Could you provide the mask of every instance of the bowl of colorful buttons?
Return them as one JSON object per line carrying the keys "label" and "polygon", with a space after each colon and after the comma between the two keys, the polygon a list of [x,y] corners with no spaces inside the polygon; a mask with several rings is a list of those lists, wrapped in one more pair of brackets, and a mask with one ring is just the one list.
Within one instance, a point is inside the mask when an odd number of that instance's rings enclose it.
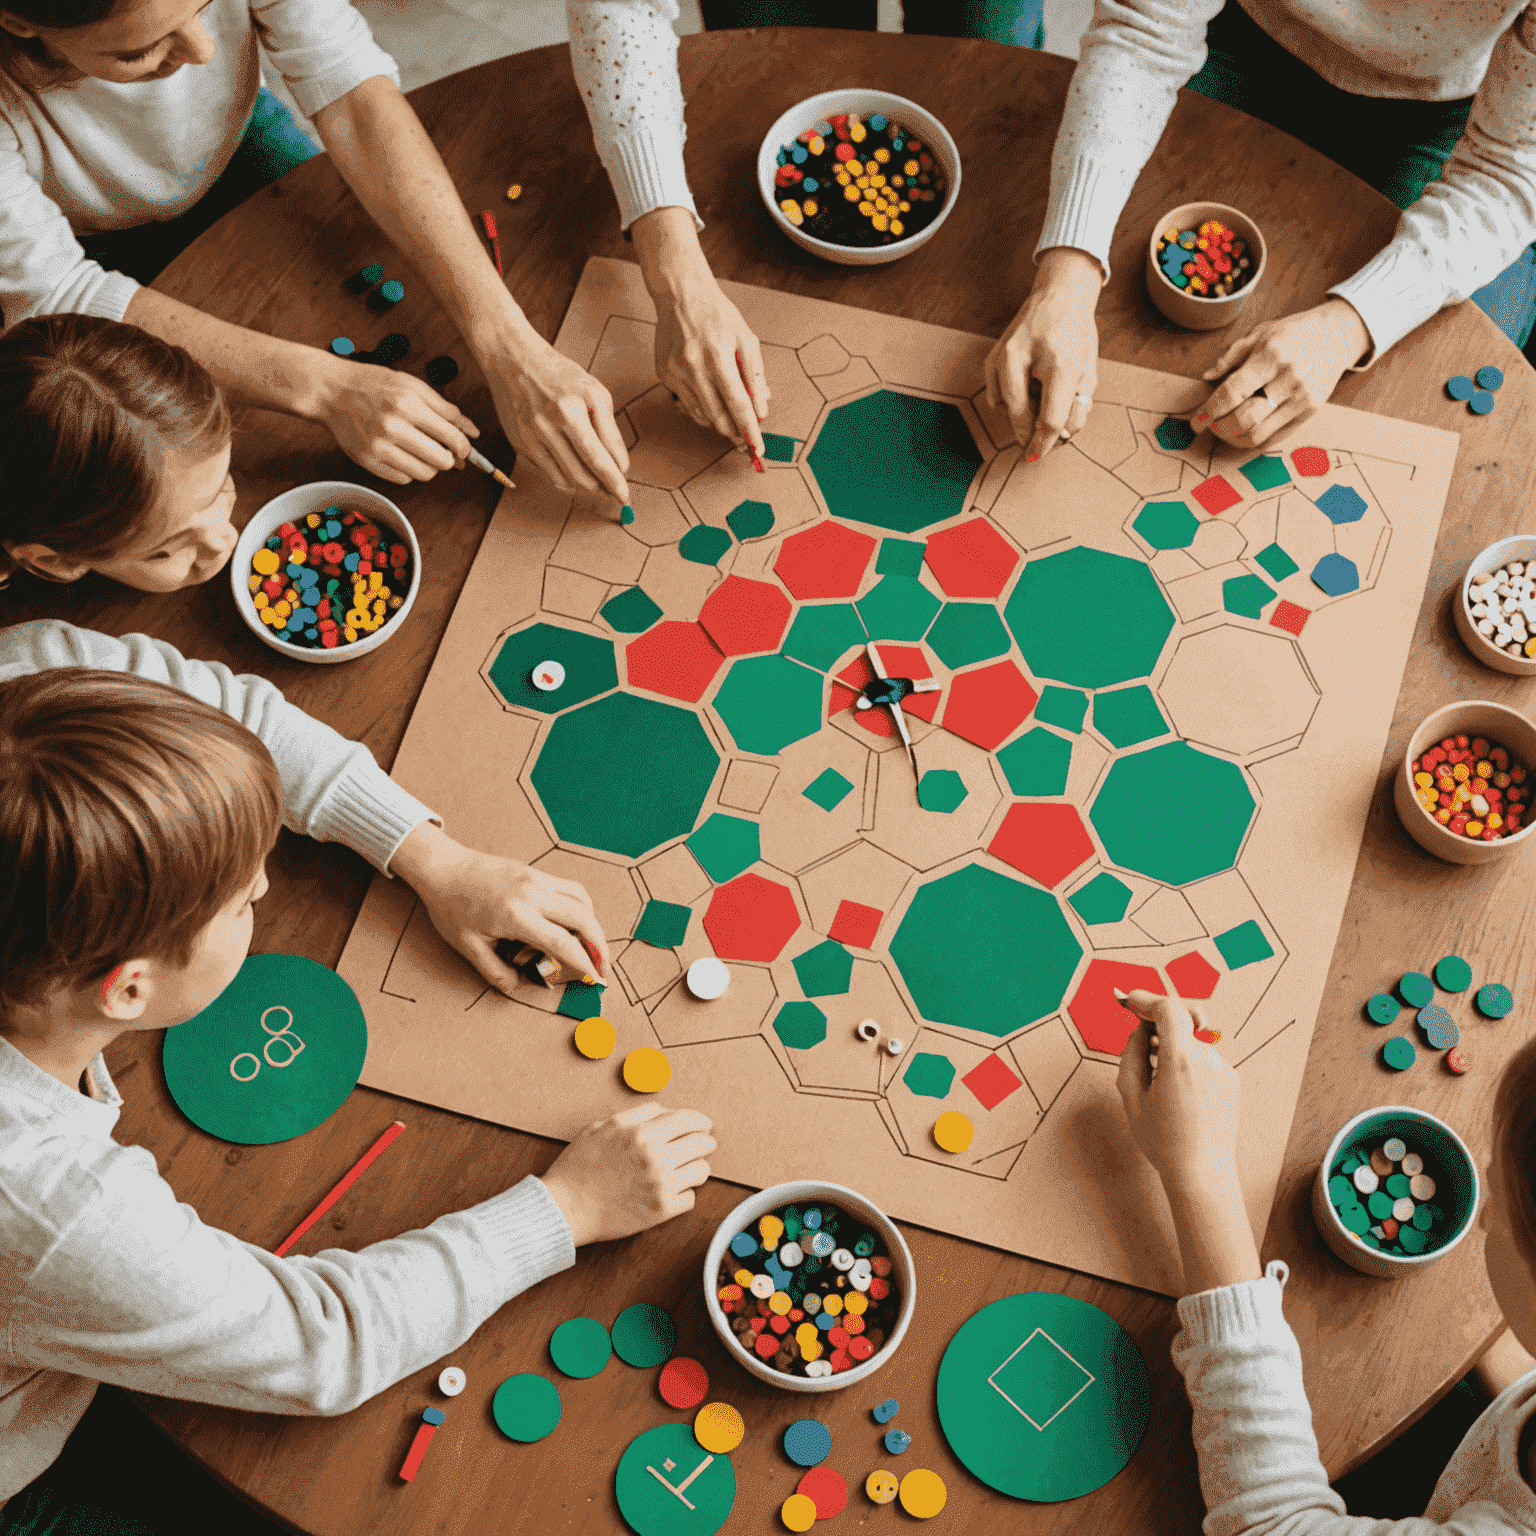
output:
{"label": "bowl of colorful buttons", "polygon": [[737,1205],[717,1230],[704,1259],[704,1282],[710,1318],[726,1349],[756,1377],[785,1390],[810,1393],[834,1391],[866,1380],[889,1361],[905,1335],[915,1306],[915,1273],[910,1251],[896,1226],[873,1204],[847,1187],[800,1180],[765,1189]]}
{"label": "bowl of colorful buttons", "polygon": [[1536,762],[1536,729],[1525,716],[1503,705],[1484,701],[1468,701],[1444,707],[1427,718],[1413,734],[1394,780],[1394,802],[1405,828],[1424,849],[1446,861],[1461,864],[1487,863],[1523,845],[1536,820],[1530,815],[1536,781],[1530,769]]}
{"label": "bowl of colorful buttons", "polygon": [[961,188],[961,164],[957,146],[943,125],[926,110],[906,98],[878,90],[844,89],[817,94],[786,112],[771,126],[759,150],[757,167],[760,192],[772,218],[795,244],[838,265],[873,265],[893,261],[914,251],[932,237],[948,216]]}
{"label": "bowl of colorful buttons", "polygon": [[248,627],[277,652],[302,661],[324,664],[346,661],[378,648],[397,630],[412,608],[419,583],[420,550],[412,527],[397,505],[373,490],[346,482],[326,481],[298,486],[267,503],[251,517],[241,534],[229,569],[236,605]]}
{"label": "bowl of colorful buttons", "polygon": [[1353,1117],[1334,1137],[1320,1166],[1312,1190],[1313,1217],[1326,1243],[1348,1266],[1368,1275],[1395,1279],[1431,1265],[1456,1246],[1472,1227],[1481,1189],[1477,1167],[1463,1140],[1446,1123],[1420,1109],[1387,1105]]}
{"label": "bowl of colorful buttons", "polygon": [[1485,665],[1500,672],[1521,675],[1536,675],[1536,536],[1517,536],[1499,541],[1485,549],[1470,563],[1453,610],[1457,629],[1472,654]]}
{"label": "bowl of colorful buttons", "polygon": [[1239,210],[1216,202],[1185,204],[1167,212],[1150,233],[1145,272],[1149,295],[1161,314],[1181,328],[1204,331],[1226,327],[1238,317],[1262,278],[1266,257],[1265,241],[1257,225]]}

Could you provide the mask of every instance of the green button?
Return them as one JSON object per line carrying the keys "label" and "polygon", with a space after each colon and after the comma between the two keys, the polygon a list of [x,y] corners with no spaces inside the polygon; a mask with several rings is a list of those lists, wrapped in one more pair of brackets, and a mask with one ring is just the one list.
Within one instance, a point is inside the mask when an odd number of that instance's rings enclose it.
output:
{"label": "green button", "polygon": [[1400,1011],[1400,1005],[1389,993],[1379,993],[1372,996],[1365,1005],[1368,1016],[1377,1024],[1384,1025],[1392,1023],[1397,1017]]}
{"label": "green button", "polygon": [[1449,955],[1440,959],[1436,964],[1434,973],[1437,984],[1443,989],[1450,992],[1461,992],[1470,987],[1473,977],[1472,966],[1463,958],[1456,955]]}
{"label": "green button", "polygon": [[1418,972],[1410,971],[1402,976],[1398,984],[1398,991],[1404,1002],[1413,1007],[1422,1007],[1432,1002],[1434,995],[1434,986],[1427,975]]}
{"label": "green button", "polygon": [[1405,1037],[1395,1037],[1384,1044],[1382,1055],[1384,1063],[1395,1070],[1405,1070],[1413,1065],[1416,1058],[1416,1052],[1412,1042]]}

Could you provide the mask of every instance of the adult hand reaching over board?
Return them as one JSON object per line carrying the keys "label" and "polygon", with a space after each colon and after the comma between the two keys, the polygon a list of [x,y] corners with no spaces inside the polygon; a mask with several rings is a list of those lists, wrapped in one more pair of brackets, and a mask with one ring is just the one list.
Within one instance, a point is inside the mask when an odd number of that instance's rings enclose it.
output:
{"label": "adult hand reaching over board", "polygon": [[591,969],[594,956],[599,976],[608,974],[609,953],[589,895],[579,883],[554,877],[516,861],[463,846],[431,822],[424,822],[411,831],[397,849],[389,868],[413,887],[441,936],[458,951],[497,989],[510,996],[519,982],[517,974],[497,956],[495,945],[500,938],[532,944],[578,976]]}

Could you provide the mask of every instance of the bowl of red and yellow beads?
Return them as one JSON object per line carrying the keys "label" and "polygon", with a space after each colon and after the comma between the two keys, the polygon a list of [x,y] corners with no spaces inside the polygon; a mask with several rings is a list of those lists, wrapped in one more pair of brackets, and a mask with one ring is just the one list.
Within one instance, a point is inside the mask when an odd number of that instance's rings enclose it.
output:
{"label": "bowl of red and yellow beads", "polygon": [[758,152],[758,181],[764,202],[778,226],[801,247],[840,265],[864,265],[891,262],[923,245],[946,219],[960,190],[960,155],[951,137],[937,118],[906,98],[875,90],[847,89],[819,94],[788,110],[772,125]]}
{"label": "bowl of red and yellow beads", "polygon": [[1168,211],[1153,229],[1147,247],[1146,280],[1149,295],[1161,314],[1183,329],[1214,330],[1234,322],[1262,278],[1267,252],[1259,227],[1237,209],[1215,203],[1190,203]]}
{"label": "bowl of red and yellow beads", "polygon": [[1414,733],[1394,782],[1394,801],[1405,828],[1422,847],[1446,861],[1465,864],[1486,862],[1516,848],[1536,823],[1530,811],[1536,782],[1530,767],[1536,760],[1536,728],[1519,712],[1491,702],[1471,701],[1448,706],[1432,714]]}
{"label": "bowl of red and yellow beads", "polygon": [[420,551],[414,532],[399,507],[378,492],[346,482],[316,482],[292,489],[259,508],[242,531],[229,567],[236,605],[248,627],[277,652],[302,661],[323,664],[347,661],[379,647],[399,628],[412,607],[419,583]]}
{"label": "bowl of red and yellow beads", "polygon": [[868,1200],[843,1186],[800,1180],[764,1190],[737,1205],[716,1231],[703,1264],[706,1302],[712,1324],[729,1354],[759,1379],[791,1392],[831,1392],[866,1380],[890,1360],[908,1328],[915,1305],[915,1273],[910,1251],[896,1226]]}

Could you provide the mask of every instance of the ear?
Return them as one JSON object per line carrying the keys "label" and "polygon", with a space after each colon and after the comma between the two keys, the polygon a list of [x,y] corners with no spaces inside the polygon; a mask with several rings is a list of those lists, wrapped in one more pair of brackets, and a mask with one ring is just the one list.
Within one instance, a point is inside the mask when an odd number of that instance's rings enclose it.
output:
{"label": "ear", "polygon": [[39,34],[38,29],[29,23],[6,12],[0,10],[0,28],[16,37],[25,39],[36,38]]}
{"label": "ear", "polygon": [[[90,569],[89,563],[72,560],[38,543],[16,543],[0,540],[0,545],[19,566],[45,579],[56,582],[72,582],[84,576]],[[5,18],[0,12],[0,23]]]}
{"label": "ear", "polygon": [[144,1015],[151,999],[153,984],[150,978],[151,966],[147,960],[135,959],[124,962],[108,974],[99,987],[95,1001],[98,1009],[104,1019],[123,1024],[131,1023]]}

